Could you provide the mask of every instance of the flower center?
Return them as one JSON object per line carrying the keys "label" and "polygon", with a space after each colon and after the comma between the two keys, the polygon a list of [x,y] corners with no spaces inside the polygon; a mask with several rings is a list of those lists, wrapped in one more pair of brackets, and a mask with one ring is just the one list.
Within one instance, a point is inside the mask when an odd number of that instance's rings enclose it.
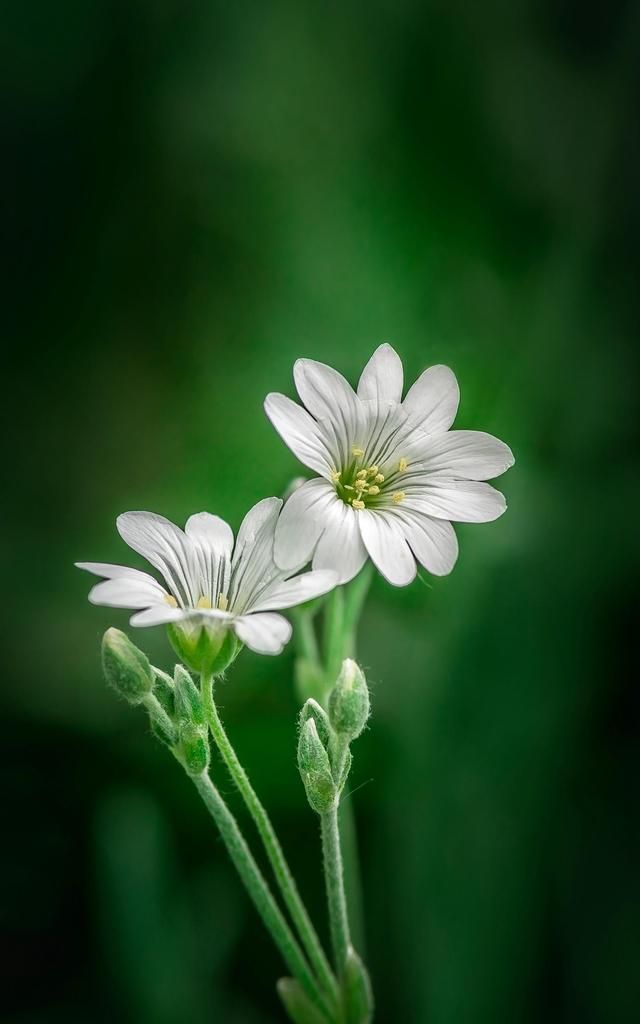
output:
{"label": "flower center", "polygon": [[365,450],[355,445],[352,448],[353,459],[345,469],[332,471],[331,478],[336,488],[336,492],[341,499],[358,511],[371,507],[379,506],[383,497],[386,505],[389,497],[394,504],[400,504],[405,499],[405,492],[396,488],[398,476],[406,471],[409,462],[403,457],[387,477],[381,473],[378,464],[363,465]]}

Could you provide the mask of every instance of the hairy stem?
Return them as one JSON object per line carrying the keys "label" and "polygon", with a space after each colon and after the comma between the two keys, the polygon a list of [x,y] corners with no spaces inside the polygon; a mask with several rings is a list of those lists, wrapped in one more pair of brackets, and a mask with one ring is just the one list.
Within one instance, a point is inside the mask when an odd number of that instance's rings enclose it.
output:
{"label": "hairy stem", "polygon": [[204,803],[217,825],[230,857],[257,909],[290,971],[298,981],[314,1004],[321,1009],[328,1021],[333,1021],[333,1014],[329,1010],[299,946],[275,900],[231,812],[208,775],[204,773],[199,776],[192,776],[192,780]]}
{"label": "hairy stem", "polygon": [[325,880],[335,969],[342,979],[350,946],[350,935],[344,884],[343,869],[338,822],[338,804],[337,799],[333,806],[321,816],[321,827]]}
{"label": "hairy stem", "polygon": [[337,997],[337,983],[297,887],[270,819],[250,782],[245,770],[240,762],[228,737],[218,713],[213,694],[213,677],[203,675],[201,679],[202,696],[206,719],[217,747],[252,817],[261,838],[279,888],[299,935],[310,962],[326,992],[334,1001]]}

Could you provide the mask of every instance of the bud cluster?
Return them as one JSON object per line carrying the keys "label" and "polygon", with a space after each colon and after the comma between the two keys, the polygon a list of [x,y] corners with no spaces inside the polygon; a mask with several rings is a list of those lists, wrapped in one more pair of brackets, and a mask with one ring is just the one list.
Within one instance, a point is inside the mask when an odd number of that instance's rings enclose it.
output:
{"label": "bud cluster", "polygon": [[108,683],[131,704],[145,704],[149,712],[153,733],[172,749],[190,775],[198,776],[208,769],[209,762],[208,732],[200,693],[191,676],[182,665],[176,665],[173,679],[165,673],[151,666],[146,655],[135,646],[122,631],[111,628],[104,634],[102,645],[103,670]]}
{"label": "bud cluster", "polygon": [[350,770],[352,760],[349,746],[362,732],[368,719],[370,708],[369,694],[364,674],[354,660],[346,659],[343,663],[339,677],[328,698],[328,713],[311,697],[305,702],[300,715],[300,729],[298,745],[298,767],[310,806],[319,814],[324,814],[335,805],[341,794]]}

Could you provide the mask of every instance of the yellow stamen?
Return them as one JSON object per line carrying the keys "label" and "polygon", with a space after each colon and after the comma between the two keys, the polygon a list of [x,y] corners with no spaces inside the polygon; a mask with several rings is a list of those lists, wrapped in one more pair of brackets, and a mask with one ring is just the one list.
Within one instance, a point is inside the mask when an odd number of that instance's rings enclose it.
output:
{"label": "yellow stamen", "polygon": [[406,470],[408,466],[408,462],[406,458],[402,457],[399,461],[398,470],[398,472],[403,473],[401,472],[407,471]]}
{"label": "yellow stamen", "polygon": [[362,501],[358,499],[354,499],[352,503],[354,509],[359,510],[361,510],[365,508],[365,503]]}
{"label": "yellow stamen", "polygon": [[374,466],[369,467],[368,471],[367,471],[370,476],[375,477],[378,473],[378,466],[376,465],[372,465]]}
{"label": "yellow stamen", "polygon": [[177,608],[178,604],[177,600],[171,595],[167,594],[164,598],[166,604],[173,608]]}
{"label": "yellow stamen", "polygon": [[344,485],[344,489],[350,491],[352,491],[356,489],[351,485]]}
{"label": "yellow stamen", "polygon": [[379,494],[380,490],[380,488],[379,487],[375,485],[371,485],[368,489],[368,494],[371,495],[375,495]]}
{"label": "yellow stamen", "polygon": [[228,607],[228,599],[226,595],[220,592],[217,603],[217,607],[219,610],[226,611]]}
{"label": "yellow stamen", "polygon": [[385,478],[383,474],[379,473],[375,476],[375,483],[379,484],[383,482]]}
{"label": "yellow stamen", "polygon": [[203,595],[198,600],[196,607],[200,609],[211,609],[212,605],[210,599]]}
{"label": "yellow stamen", "polygon": [[393,493],[392,496],[392,500],[395,504],[399,504],[404,500],[405,496],[405,492],[400,490]]}
{"label": "yellow stamen", "polygon": [[366,469],[362,469],[357,472],[356,477],[359,479],[363,479],[365,478],[367,474],[367,470]]}
{"label": "yellow stamen", "polygon": [[354,457],[361,457],[365,454],[364,450],[356,445],[352,445],[352,453]]}
{"label": "yellow stamen", "polygon": [[330,473],[330,475],[332,482],[337,483],[341,476],[341,471],[333,470]]}

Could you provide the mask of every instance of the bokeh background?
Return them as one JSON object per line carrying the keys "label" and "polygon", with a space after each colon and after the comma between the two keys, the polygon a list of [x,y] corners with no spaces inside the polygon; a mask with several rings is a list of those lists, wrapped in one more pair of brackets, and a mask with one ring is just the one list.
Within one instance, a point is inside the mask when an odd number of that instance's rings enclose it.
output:
{"label": "bokeh background", "polygon": [[[411,380],[431,362],[449,363],[462,384],[458,426],[491,430],[512,445],[518,464],[500,483],[511,507],[495,525],[459,527],[461,556],[454,574],[397,591],[377,579],[360,627],[359,648],[374,694],[372,729],[358,743],[352,779],[366,897],[366,948],[376,988],[379,1021],[423,1024],[612,1024],[636,1020],[639,994],[637,752],[640,732],[636,680],[638,505],[635,336],[638,322],[639,8],[630,0],[596,4],[567,0],[403,0],[375,3],[236,2],[24,0],[3,5],[2,97],[5,252],[4,466],[3,766],[2,914],[6,935],[2,1015],[8,1024],[274,1022],[283,1020],[273,986],[282,969],[189,783],[150,735],[143,716],[117,701],[100,678],[99,639],[107,625],[125,626],[127,615],[87,605],[89,578],[72,568],[74,559],[127,560],[113,520],[124,509],[151,508],[181,523],[195,510],[215,510],[237,526],[245,510],[263,495],[282,492],[299,468],[265,419],[261,400],[270,389],[292,393],[291,364],[300,354],[330,362],[354,380],[377,343],[395,343]],[[220,695],[228,729],[270,809],[315,916],[323,909],[316,820],[306,806],[294,762],[296,701],[290,651],[273,660],[244,653]],[[172,656],[160,630],[136,634],[158,663],[169,668]],[[235,795],[217,762],[213,774],[241,816]]]}

